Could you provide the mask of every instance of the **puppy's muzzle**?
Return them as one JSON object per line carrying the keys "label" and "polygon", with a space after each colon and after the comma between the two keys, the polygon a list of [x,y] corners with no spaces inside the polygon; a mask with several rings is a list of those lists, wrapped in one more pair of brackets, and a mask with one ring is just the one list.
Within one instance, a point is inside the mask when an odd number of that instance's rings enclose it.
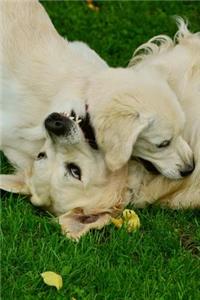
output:
{"label": "puppy's muzzle", "polygon": [[61,114],[57,113],[52,113],[46,118],[44,124],[46,129],[50,135],[53,134],[57,136],[67,136],[70,132],[74,122],[69,118]]}
{"label": "puppy's muzzle", "polygon": [[151,173],[156,175],[160,174],[160,173],[156,167],[149,161],[141,158],[137,158],[137,161],[141,162],[145,168],[145,169]]}
{"label": "puppy's muzzle", "polygon": [[185,177],[189,175],[193,172],[195,168],[195,163],[193,159],[193,162],[190,164],[186,165],[186,167],[184,168],[185,169],[180,171],[180,175],[183,177]]}

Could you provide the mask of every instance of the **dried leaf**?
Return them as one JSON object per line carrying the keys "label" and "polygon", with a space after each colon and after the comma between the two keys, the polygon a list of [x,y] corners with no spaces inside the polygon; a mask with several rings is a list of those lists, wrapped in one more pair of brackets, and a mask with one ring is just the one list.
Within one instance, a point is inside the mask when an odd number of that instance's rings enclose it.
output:
{"label": "dried leaf", "polygon": [[123,220],[120,216],[120,218],[111,218],[111,222],[118,228],[121,228],[123,224]]}
{"label": "dried leaf", "polygon": [[47,285],[56,287],[58,291],[61,287],[62,289],[63,284],[62,277],[58,274],[54,272],[50,271],[45,272],[41,273],[41,275],[44,281]]}
{"label": "dried leaf", "polygon": [[129,209],[125,209],[123,212],[123,215],[125,227],[126,227],[128,232],[130,232],[134,231],[140,227],[140,221],[138,216],[134,211]]}

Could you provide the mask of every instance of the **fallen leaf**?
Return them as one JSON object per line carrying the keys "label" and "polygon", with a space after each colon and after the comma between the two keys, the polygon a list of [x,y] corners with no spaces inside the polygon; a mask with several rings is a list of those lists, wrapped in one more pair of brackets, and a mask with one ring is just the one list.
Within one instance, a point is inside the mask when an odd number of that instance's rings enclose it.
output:
{"label": "fallen leaf", "polygon": [[123,215],[125,227],[126,227],[128,232],[130,232],[134,231],[140,227],[140,221],[138,216],[134,211],[129,209],[125,209],[123,212]]}
{"label": "fallen leaf", "polygon": [[45,272],[41,273],[41,275],[44,281],[47,285],[56,287],[58,291],[61,287],[62,289],[63,284],[62,277],[58,274],[54,272],[50,271]]}
{"label": "fallen leaf", "polygon": [[91,10],[95,11],[99,11],[99,7],[94,4],[93,0],[86,0],[87,4],[87,5]]}
{"label": "fallen leaf", "polygon": [[120,216],[120,218],[111,218],[111,222],[118,228],[121,228],[123,224],[123,220]]}

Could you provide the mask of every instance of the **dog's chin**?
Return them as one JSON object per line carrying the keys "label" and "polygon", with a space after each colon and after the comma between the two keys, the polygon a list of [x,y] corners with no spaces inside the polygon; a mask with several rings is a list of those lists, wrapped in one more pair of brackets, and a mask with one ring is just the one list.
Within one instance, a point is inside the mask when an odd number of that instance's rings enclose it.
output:
{"label": "dog's chin", "polygon": [[138,161],[144,166],[146,170],[153,174],[157,175],[161,174],[155,166],[149,161],[142,158],[137,158]]}

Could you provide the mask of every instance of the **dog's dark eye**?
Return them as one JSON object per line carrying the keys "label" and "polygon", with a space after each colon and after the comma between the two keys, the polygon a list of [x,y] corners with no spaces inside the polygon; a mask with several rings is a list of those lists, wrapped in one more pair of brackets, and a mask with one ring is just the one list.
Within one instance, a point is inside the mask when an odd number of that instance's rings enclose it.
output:
{"label": "dog's dark eye", "polygon": [[66,163],[66,167],[68,171],[71,175],[72,176],[76,179],[81,180],[81,170],[76,164],[72,163],[68,163],[67,165]]}
{"label": "dog's dark eye", "polygon": [[46,153],[44,152],[40,152],[37,157],[38,160],[42,159],[46,159],[47,157]]}
{"label": "dog's dark eye", "polygon": [[162,144],[157,145],[157,148],[163,148],[169,146],[171,142],[171,140],[166,140],[161,143]]}

